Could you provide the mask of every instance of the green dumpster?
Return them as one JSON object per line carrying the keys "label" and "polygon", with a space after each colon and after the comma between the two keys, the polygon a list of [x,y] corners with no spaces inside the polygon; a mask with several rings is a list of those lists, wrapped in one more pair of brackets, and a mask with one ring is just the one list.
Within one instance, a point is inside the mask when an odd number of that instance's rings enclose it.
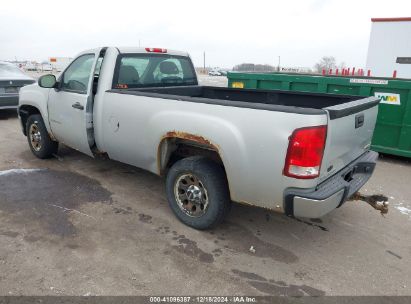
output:
{"label": "green dumpster", "polygon": [[324,76],[301,74],[267,73],[267,74],[248,73],[230,72],[228,75],[228,86],[235,88],[243,88],[273,90],[284,90],[310,92],[329,93],[368,96],[377,96],[381,98],[376,126],[372,142],[372,149],[379,152],[403,156],[407,157],[411,157],[411,79],[378,78],[374,77]]}

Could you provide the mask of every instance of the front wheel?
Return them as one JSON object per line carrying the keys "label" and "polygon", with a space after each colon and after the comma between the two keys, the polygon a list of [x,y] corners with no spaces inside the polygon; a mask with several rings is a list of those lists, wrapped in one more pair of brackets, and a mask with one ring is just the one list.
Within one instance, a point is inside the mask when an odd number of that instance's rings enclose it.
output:
{"label": "front wheel", "polygon": [[26,129],[27,139],[31,150],[34,155],[40,159],[44,159],[52,157],[57,152],[58,148],[58,142],[53,141],[50,137],[48,133],[41,115],[37,114],[29,116],[26,125]]}
{"label": "front wheel", "polygon": [[196,156],[186,158],[178,161],[171,167],[167,175],[166,184],[167,199],[171,208],[180,221],[187,225],[200,230],[207,229],[217,225],[223,220],[230,210],[230,199],[226,177],[223,168],[216,163],[203,157]]}

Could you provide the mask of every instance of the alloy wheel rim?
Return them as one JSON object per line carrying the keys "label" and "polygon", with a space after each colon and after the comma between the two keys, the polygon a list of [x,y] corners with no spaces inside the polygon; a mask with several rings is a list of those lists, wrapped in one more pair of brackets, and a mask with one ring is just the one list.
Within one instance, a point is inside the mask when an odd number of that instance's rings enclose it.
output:
{"label": "alloy wheel rim", "polygon": [[36,123],[32,123],[29,130],[30,142],[32,147],[36,152],[40,151],[42,147],[41,142],[41,134],[38,126]]}
{"label": "alloy wheel rim", "polygon": [[174,190],[175,198],[180,209],[182,211],[187,215],[191,217],[200,217],[204,215],[208,207],[209,203],[207,190],[203,183],[196,175],[192,174],[181,174],[176,180]]}

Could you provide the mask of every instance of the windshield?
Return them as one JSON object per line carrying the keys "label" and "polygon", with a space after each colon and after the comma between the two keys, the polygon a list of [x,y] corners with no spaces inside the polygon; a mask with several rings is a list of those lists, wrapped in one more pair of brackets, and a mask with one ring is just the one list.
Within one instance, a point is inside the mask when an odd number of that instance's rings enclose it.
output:
{"label": "windshield", "polygon": [[21,76],[25,74],[19,69],[15,66],[11,64],[0,63],[0,77],[8,77]]}
{"label": "windshield", "polygon": [[113,81],[113,88],[120,89],[147,87],[179,86],[192,85],[197,85],[197,81],[196,74],[190,59],[188,57],[180,56],[175,56],[164,54],[126,54],[120,56],[118,60]]}

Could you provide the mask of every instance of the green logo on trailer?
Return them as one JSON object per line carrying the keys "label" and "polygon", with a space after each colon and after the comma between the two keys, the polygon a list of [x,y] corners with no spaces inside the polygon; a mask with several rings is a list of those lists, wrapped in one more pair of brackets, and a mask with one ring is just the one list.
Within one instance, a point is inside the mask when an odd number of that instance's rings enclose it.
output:
{"label": "green logo on trailer", "polygon": [[377,97],[381,99],[381,103],[388,104],[397,105],[401,105],[400,100],[400,95],[398,94],[391,93],[387,93],[375,92],[375,97]]}

